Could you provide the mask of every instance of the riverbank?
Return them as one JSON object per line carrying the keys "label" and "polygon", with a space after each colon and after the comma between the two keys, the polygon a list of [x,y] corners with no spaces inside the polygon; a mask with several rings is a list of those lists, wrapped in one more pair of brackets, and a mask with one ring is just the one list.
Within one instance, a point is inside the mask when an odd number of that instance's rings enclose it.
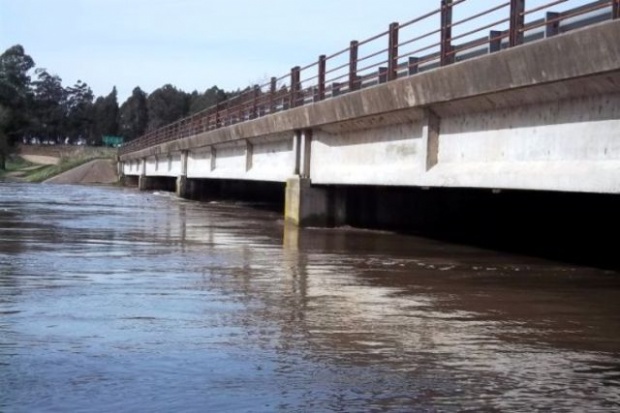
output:
{"label": "riverbank", "polygon": [[45,180],[44,183],[67,184],[115,184],[118,180],[115,163],[113,160],[107,159],[96,159]]}
{"label": "riverbank", "polygon": [[7,163],[7,171],[0,173],[0,178],[6,181],[27,182],[43,182],[73,184],[112,184],[118,181],[114,160],[116,155],[116,150],[105,148],[76,148],[70,151],[63,151],[52,148],[55,152],[45,151],[45,148],[24,146],[19,148],[16,154],[11,157]]}

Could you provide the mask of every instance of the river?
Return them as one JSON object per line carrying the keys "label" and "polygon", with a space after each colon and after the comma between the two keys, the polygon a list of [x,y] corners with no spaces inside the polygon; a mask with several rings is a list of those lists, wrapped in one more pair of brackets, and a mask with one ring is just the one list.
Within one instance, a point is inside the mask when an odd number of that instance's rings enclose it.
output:
{"label": "river", "polygon": [[550,411],[611,412],[620,410],[620,273],[384,232],[344,229],[296,231],[283,225],[281,214],[236,203],[203,203],[184,201],[164,193],[141,193],[133,189],[0,183],[0,412],[371,412]]}

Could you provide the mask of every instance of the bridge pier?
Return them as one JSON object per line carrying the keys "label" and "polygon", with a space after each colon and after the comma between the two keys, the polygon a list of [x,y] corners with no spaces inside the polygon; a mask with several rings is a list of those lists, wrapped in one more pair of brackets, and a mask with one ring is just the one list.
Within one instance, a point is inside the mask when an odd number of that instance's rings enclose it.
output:
{"label": "bridge pier", "polygon": [[150,189],[149,187],[151,183],[154,178],[145,176],[146,175],[140,175],[138,179],[138,189],[141,191],[145,191]]}
{"label": "bridge pier", "polygon": [[157,190],[166,191],[171,191],[171,192],[175,190],[175,178],[156,176],[152,176],[140,175],[138,182],[138,189],[141,191]]}
{"label": "bridge pier", "polygon": [[189,194],[190,185],[188,185],[188,180],[186,176],[181,176],[177,177],[176,182],[175,192],[178,197],[187,199],[191,198],[191,194]]}
{"label": "bridge pier", "polygon": [[186,176],[177,176],[175,183],[175,192],[178,197],[190,200],[205,200],[217,197],[219,190],[217,183],[202,179],[187,178]]}
{"label": "bridge pier", "polygon": [[327,226],[329,222],[329,204],[328,189],[324,188],[318,188],[311,185],[310,179],[297,176],[287,179],[285,193],[285,221],[292,224],[303,227],[314,226]]}
{"label": "bridge pier", "polygon": [[126,175],[124,174],[120,176],[119,180],[122,186],[138,187],[139,185],[139,176],[131,175]]}
{"label": "bridge pier", "polygon": [[348,194],[347,187],[343,186],[329,186],[328,189],[328,198],[329,220],[328,225],[337,227],[340,226],[347,225],[349,217],[348,208]]}

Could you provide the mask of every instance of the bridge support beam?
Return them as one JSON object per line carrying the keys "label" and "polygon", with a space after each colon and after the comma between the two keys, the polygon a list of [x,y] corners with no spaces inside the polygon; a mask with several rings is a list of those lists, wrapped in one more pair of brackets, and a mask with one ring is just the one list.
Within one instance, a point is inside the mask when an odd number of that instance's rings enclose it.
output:
{"label": "bridge support beam", "polygon": [[155,178],[146,176],[147,175],[141,175],[139,176],[138,185],[138,189],[141,191],[146,191],[154,188],[153,182]]}
{"label": "bridge support beam", "polygon": [[175,179],[170,177],[160,176],[152,176],[140,175],[138,182],[138,189],[141,191],[169,191],[171,192],[175,190]]}
{"label": "bridge support beam", "polygon": [[137,187],[138,187],[139,183],[139,176],[131,175],[121,175],[119,179],[119,181],[122,186]]}
{"label": "bridge support beam", "polygon": [[292,224],[303,227],[314,226],[322,227],[328,225],[329,217],[329,207],[328,190],[323,188],[318,188],[311,185],[310,179],[297,176],[287,180],[285,194],[285,221]]}
{"label": "bridge support beam", "polygon": [[178,197],[186,199],[191,199],[191,194],[189,194],[189,190],[190,186],[188,182],[188,180],[186,176],[179,176],[176,180],[176,187],[175,192]]}
{"label": "bridge support beam", "polygon": [[188,194],[188,187],[187,170],[187,166],[189,153],[187,150],[181,152],[181,175],[177,177],[175,188],[175,192],[177,196],[183,198],[187,199],[191,197],[191,194]]}

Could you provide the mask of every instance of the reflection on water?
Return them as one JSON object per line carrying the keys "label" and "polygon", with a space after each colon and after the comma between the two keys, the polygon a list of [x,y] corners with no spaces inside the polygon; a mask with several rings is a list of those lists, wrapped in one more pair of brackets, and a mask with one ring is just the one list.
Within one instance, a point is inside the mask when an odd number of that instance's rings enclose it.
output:
{"label": "reflection on water", "polygon": [[0,183],[0,412],[199,411],[287,412],[294,411],[617,411],[620,407],[620,278],[617,273],[498,253],[386,233],[349,230],[299,230],[284,227],[279,214],[250,209],[242,205],[186,202],[165,194],[136,192],[132,190]]}

